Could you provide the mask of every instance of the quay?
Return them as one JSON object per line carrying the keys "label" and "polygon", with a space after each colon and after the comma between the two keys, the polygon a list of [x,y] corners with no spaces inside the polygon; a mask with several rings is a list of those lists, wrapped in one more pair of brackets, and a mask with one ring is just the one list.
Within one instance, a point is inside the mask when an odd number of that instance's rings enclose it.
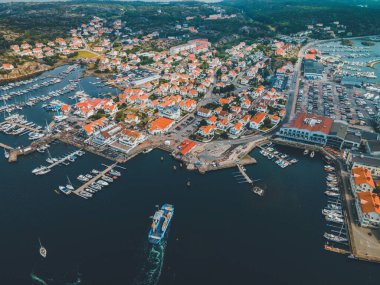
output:
{"label": "quay", "polygon": [[94,177],[92,178],[81,186],[73,191],[71,192],[73,193],[80,197],[87,199],[88,198],[84,196],[80,193],[85,190],[84,189],[89,187],[90,185],[98,180],[108,172],[112,170],[113,168],[117,166],[117,163],[114,163],[106,168],[106,169],[102,171]]}
{"label": "quay", "polygon": [[297,142],[289,141],[276,138],[272,140],[275,143],[292,147],[317,151],[330,158],[336,168],[336,173],[340,182],[342,205],[345,223],[347,226],[347,230],[349,250],[343,250],[328,246],[324,249],[343,254],[351,254],[353,259],[370,262],[380,263],[380,244],[378,238],[379,234],[379,230],[369,229],[360,227],[357,221],[357,216],[355,202],[352,192],[349,179],[350,175],[349,171],[344,164],[339,154],[322,147],[305,144]]}

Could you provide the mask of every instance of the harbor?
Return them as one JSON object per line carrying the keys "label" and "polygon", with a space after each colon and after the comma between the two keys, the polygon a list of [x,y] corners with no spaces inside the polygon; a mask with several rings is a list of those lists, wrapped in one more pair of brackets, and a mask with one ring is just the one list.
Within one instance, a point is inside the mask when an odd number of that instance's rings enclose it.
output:
{"label": "harbor", "polygon": [[[167,238],[175,251],[167,251],[160,284],[170,284],[175,276],[181,276],[175,281],[185,285],[191,280],[185,259],[179,257],[178,252],[186,251],[188,256],[196,261],[193,272],[201,274],[207,264],[212,264],[208,269],[214,277],[206,281],[211,284],[224,282],[223,278],[215,277],[220,270],[230,270],[240,283],[252,275],[252,254],[261,260],[254,278],[258,282],[277,282],[270,270],[271,266],[279,266],[281,275],[295,282],[299,281],[291,272],[291,267],[283,266],[292,260],[292,265],[307,273],[301,278],[312,278],[316,284],[324,283],[324,278],[313,273],[315,266],[327,271],[332,266],[338,267],[330,282],[340,282],[344,271],[350,282],[358,277],[346,273],[358,268],[369,274],[374,270],[371,266],[342,262],[352,251],[349,223],[340,221],[345,215],[343,197],[338,197],[339,173],[326,173],[322,153],[327,153],[323,149],[300,144],[293,148],[281,145],[281,141],[270,142],[268,138],[260,135],[226,143],[218,141],[206,145],[201,143],[194,150],[194,156],[180,160],[176,158],[179,141],[171,140],[169,145],[162,141],[148,141],[132,151],[121,155],[87,143],[70,135],[58,121],[53,124],[60,132],[51,133],[52,123],[57,113],[41,105],[54,106],[58,102],[42,101],[22,110],[23,117],[7,115],[1,124],[8,133],[0,133],[1,146],[9,156],[8,161],[18,161],[9,165],[6,159],[0,160],[4,173],[4,195],[1,204],[13,217],[7,221],[11,225],[15,218],[25,231],[14,240],[6,236],[5,242],[17,247],[16,251],[30,252],[30,258],[20,261],[9,251],[4,251],[9,272],[30,272],[44,279],[54,277],[70,282],[80,274],[89,283],[101,282],[106,285],[111,275],[121,278],[132,284],[139,268],[143,266],[138,258],[145,245],[153,207],[158,204],[170,203],[176,206],[176,216]],[[94,246],[102,253],[110,252],[110,246],[121,254],[111,254],[113,260],[130,268],[128,273],[109,264],[106,256],[94,259],[92,254]],[[40,236],[49,252],[45,263],[34,256],[35,246],[31,241]],[[89,94],[99,93],[96,81],[91,84],[88,78],[81,78],[76,85]],[[64,102],[74,102],[77,90],[72,90],[59,98]],[[214,257],[219,255],[222,249],[231,253],[227,257],[222,256],[216,267]],[[243,267],[230,264],[230,258],[238,258],[244,263]],[[207,247],[206,253],[193,242],[200,239]],[[66,76],[77,81],[79,71],[73,70]],[[19,274],[21,284],[29,282],[29,275]],[[215,240],[214,231],[227,232],[221,239]],[[75,232],[76,239],[63,238],[68,232]],[[23,208],[10,208],[15,202],[15,196]],[[14,181],[15,173],[24,177],[26,181]],[[24,215],[32,216],[31,225],[24,222]],[[39,172],[47,175],[34,175],[31,171],[42,166]],[[93,267],[102,267],[102,274],[93,271]],[[14,237],[16,229],[11,226],[9,235]],[[278,232],[286,233],[278,243]],[[15,245],[26,241],[26,245],[20,248]],[[307,263],[301,261],[310,260],[310,256],[318,257]],[[236,209],[226,215],[226,208]],[[324,254],[327,250],[341,254]],[[194,204],[199,211],[190,211]],[[210,216],[204,217],[203,212],[211,212]],[[210,256],[203,260],[198,258],[205,255]],[[30,140],[30,133],[37,139]],[[247,232],[238,236],[235,232]],[[87,153],[78,156],[78,151]],[[238,252],[247,252],[242,257]],[[86,260],[85,264],[77,260]]]}

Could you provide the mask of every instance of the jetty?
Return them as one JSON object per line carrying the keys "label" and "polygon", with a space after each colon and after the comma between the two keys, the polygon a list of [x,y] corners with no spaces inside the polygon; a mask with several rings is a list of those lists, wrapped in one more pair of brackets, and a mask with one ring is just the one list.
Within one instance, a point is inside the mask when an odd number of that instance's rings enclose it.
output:
{"label": "jetty", "polygon": [[247,183],[252,184],[253,184],[253,180],[247,175],[244,167],[238,163],[236,164],[241,174],[244,178]]}
{"label": "jetty", "polygon": [[84,191],[85,191],[86,188],[90,187],[90,185],[98,180],[108,172],[112,170],[113,168],[117,166],[117,163],[115,163],[109,166],[105,169],[95,176],[78,188],[72,191],[72,193],[73,193],[80,197],[87,199],[88,198],[84,196],[80,193]]}
{"label": "jetty", "polygon": [[0,143],[0,147],[1,147],[7,150],[11,150],[14,149],[10,146],[3,143]]}
{"label": "jetty", "polygon": [[76,150],[78,151],[74,151],[74,152],[67,155],[60,159],[55,162],[48,165],[47,168],[50,169],[58,165],[67,160],[74,155],[78,155],[82,150]]}

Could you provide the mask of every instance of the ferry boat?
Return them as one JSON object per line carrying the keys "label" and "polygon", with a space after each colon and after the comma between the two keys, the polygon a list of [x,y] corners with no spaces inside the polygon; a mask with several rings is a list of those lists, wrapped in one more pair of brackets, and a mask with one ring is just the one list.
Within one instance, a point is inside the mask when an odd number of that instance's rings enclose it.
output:
{"label": "ferry boat", "polygon": [[153,222],[151,226],[151,228],[148,235],[148,241],[153,244],[159,244],[165,235],[167,229],[173,216],[174,212],[174,206],[173,206],[169,204],[164,204],[161,208],[160,210],[156,211],[156,212],[153,218]]}

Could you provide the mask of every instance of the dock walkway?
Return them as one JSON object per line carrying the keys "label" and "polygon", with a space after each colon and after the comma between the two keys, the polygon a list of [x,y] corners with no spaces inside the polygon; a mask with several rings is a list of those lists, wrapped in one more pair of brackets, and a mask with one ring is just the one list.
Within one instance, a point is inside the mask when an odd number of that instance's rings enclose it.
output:
{"label": "dock walkway", "polygon": [[88,199],[80,193],[85,190],[84,189],[89,187],[90,185],[98,180],[108,172],[112,170],[113,168],[117,166],[117,163],[115,163],[109,166],[104,170],[88,181],[86,182],[81,186],[73,191],[71,192],[83,198]]}
{"label": "dock walkway", "polygon": [[69,159],[72,156],[78,154],[79,151],[82,151],[80,150],[78,150],[68,155],[57,161],[53,163],[48,165],[47,168],[50,169]]}
{"label": "dock walkway", "polygon": [[252,178],[251,180],[250,178],[246,173],[243,167],[243,166],[238,163],[236,164],[240,172],[245,179],[249,184],[253,184]]}

